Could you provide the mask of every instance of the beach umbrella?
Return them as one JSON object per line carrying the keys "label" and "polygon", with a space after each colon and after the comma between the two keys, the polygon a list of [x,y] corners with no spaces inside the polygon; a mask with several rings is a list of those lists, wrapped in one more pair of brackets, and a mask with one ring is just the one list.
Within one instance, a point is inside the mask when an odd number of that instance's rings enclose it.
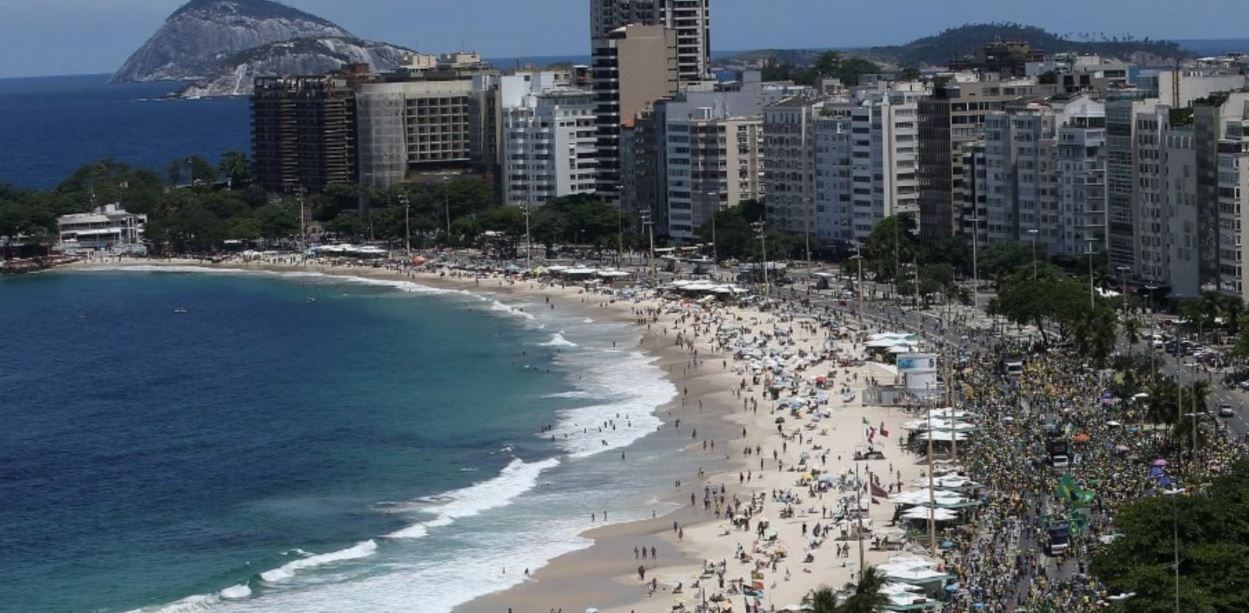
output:
{"label": "beach umbrella", "polygon": [[1086,443],[1090,441],[1090,436],[1086,433],[1078,433],[1073,437],[1073,441],[1077,443]]}
{"label": "beach umbrella", "polygon": [[587,608],[584,613],[599,613],[599,609],[591,607],[592,608]]}
{"label": "beach umbrella", "polygon": [[1154,460],[1152,464],[1153,466],[1164,467],[1169,465],[1169,462],[1167,460],[1160,458]]}

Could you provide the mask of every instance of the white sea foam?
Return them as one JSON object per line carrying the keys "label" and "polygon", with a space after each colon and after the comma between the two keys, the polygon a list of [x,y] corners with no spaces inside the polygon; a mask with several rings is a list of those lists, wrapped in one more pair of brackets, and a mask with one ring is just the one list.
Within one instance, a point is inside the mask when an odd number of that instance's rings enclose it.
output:
{"label": "white sea foam", "polygon": [[221,598],[227,600],[237,600],[247,598],[251,596],[253,592],[249,584],[243,583],[223,589],[219,593]]}
{"label": "white sea foam", "polygon": [[550,340],[543,343],[539,343],[539,346],[550,347],[577,347],[578,345],[566,339],[563,335],[563,330],[561,332],[554,334]]}
{"label": "white sea foam", "polygon": [[250,598],[253,592],[250,586],[246,583],[241,583],[210,594],[203,594],[193,595],[168,604],[132,610],[128,613],[190,613],[208,610],[226,601],[236,601]]}
{"label": "white sea foam", "polygon": [[439,288],[399,279],[380,279],[351,275],[329,274],[316,271],[280,271],[186,265],[165,266],[155,265],[98,265],[83,271],[175,273],[189,273],[240,276],[264,276],[295,279],[304,278],[311,278],[328,281],[338,281],[371,286],[388,287],[412,294],[445,295],[452,294],[470,296],[483,300],[486,298],[467,290]]}
{"label": "white sea foam", "polygon": [[441,495],[436,498],[417,501],[408,506],[406,510],[435,514],[434,519],[424,521],[386,535],[390,538],[411,539],[422,538],[428,534],[429,529],[451,525],[455,520],[480,514],[484,511],[506,505],[518,496],[536,486],[541,473],[558,465],[559,459],[550,458],[538,462],[528,463],[516,458],[495,478]]}
{"label": "white sea foam", "polygon": [[[560,421],[552,431],[541,433],[543,437],[554,437],[558,444],[575,459],[627,446],[654,431],[662,422],[655,414],[656,409],[676,397],[677,390],[649,355],[638,352],[611,355],[608,359],[601,353],[573,355],[569,362],[581,376],[577,383],[589,398],[604,399],[602,403],[561,411]],[[605,426],[605,422],[612,422],[615,427]]]}
{"label": "white sea foam", "polygon": [[518,307],[511,306],[496,300],[490,304],[490,310],[493,311],[516,316],[530,320],[534,320],[535,316]]}
{"label": "white sea foam", "polygon": [[375,554],[377,550],[377,542],[371,539],[359,543],[349,548],[323,554],[319,554],[295,560],[275,569],[263,572],[259,576],[265,581],[271,583],[277,583],[293,578],[298,571],[343,561],[366,558]]}

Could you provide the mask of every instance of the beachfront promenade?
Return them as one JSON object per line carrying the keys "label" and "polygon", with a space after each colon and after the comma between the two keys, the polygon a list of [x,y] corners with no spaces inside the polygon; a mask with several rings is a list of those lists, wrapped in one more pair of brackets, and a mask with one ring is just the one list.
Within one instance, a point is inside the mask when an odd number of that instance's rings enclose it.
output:
{"label": "beachfront promenade", "polygon": [[[920,315],[887,302],[829,299],[801,284],[746,301],[692,299],[658,285],[637,283],[645,268],[633,268],[634,278],[609,285],[527,274],[473,261],[378,268],[277,257],[217,265],[319,270],[328,274],[398,276],[434,285],[450,285],[551,299],[553,307],[594,311],[634,325],[681,392],[669,405],[657,408],[665,427],[689,433],[687,452],[727,469],[692,474],[660,495],[678,510],[650,521],[604,527],[586,520],[593,547],[557,559],[513,588],[463,605],[461,611],[670,611],[674,610],[745,611],[799,610],[815,588],[839,589],[856,580],[865,564],[882,572],[890,610],[1003,611],[1046,605],[1057,611],[1092,611],[1118,598],[1085,571],[1091,555],[1115,534],[1114,513],[1125,504],[1163,489],[1151,464],[1161,459],[1167,479],[1189,485],[1204,482],[1244,451],[1228,437],[1213,437],[1195,457],[1165,457],[1158,439],[1140,428],[1146,410],[1128,398],[1108,398],[1105,376],[1064,351],[1031,355],[1022,376],[1006,377],[999,368],[1002,355],[1026,353],[1027,330],[1005,332],[982,314],[935,309]],[[894,383],[897,372],[886,354],[868,348],[870,338],[888,332],[913,335],[916,350],[939,355],[945,387],[891,406],[872,406],[864,400]],[[1048,463],[1047,432],[1057,428],[1076,441],[1066,469]],[[1069,529],[1068,541],[1056,553],[1050,526],[1060,517]],[[1077,504],[1054,494],[1064,489],[1080,496]],[[870,450],[884,454],[882,459],[865,459]]]}

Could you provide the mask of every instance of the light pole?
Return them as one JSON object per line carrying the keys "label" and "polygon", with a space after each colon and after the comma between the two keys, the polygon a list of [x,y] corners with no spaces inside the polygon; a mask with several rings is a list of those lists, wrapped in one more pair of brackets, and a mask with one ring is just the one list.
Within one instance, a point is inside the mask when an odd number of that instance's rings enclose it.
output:
{"label": "light pole", "polygon": [[1038,276],[1038,269],[1037,246],[1039,230],[1035,228],[1027,229],[1027,233],[1032,236],[1033,274],[1035,280]]}
{"label": "light pole", "polygon": [[411,247],[410,240],[410,204],[409,199],[406,193],[404,193],[399,196],[399,202],[405,207],[405,256],[410,256]]}
{"label": "light pole", "polygon": [[856,253],[851,259],[857,260],[858,270],[857,303],[858,317],[860,332],[862,334],[863,320],[863,301],[864,285],[862,268],[861,243],[856,240],[851,244],[855,249]]}
{"label": "light pole", "polygon": [[651,269],[652,275],[657,278],[657,273],[655,272],[654,259],[654,251],[653,222],[650,211],[642,211],[640,215],[643,225],[647,228],[649,240],[648,265]]}
{"label": "light pole", "polygon": [[304,196],[305,190],[301,183],[297,189],[297,195],[299,207],[300,235],[300,248],[302,256],[306,256],[307,250],[307,242],[305,214],[305,207]]}
{"label": "light pole", "polygon": [[770,296],[770,283],[768,273],[768,265],[766,251],[766,243],[765,222],[761,220],[753,223],[752,226],[757,232],[757,236],[761,243],[761,250],[763,274],[765,285],[765,296]]}
{"label": "light pole", "polygon": [[523,207],[523,213],[525,221],[525,237],[526,259],[526,268],[532,270],[531,259],[532,249],[530,227],[530,207],[529,203],[525,203]]}
{"label": "light pole", "polygon": [[1085,239],[1089,246],[1087,255],[1089,264],[1089,285],[1090,307],[1091,310],[1095,308],[1094,274],[1093,263],[1093,254],[1094,256],[1093,243],[1098,239],[1094,238],[1087,238]]}
{"label": "light pole", "polygon": [[712,252],[713,264],[718,264],[718,250],[716,232],[716,218],[720,210],[720,205],[719,194],[715,192],[705,192],[706,196],[715,198],[715,205],[713,209],[711,217],[712,231]]}
{"label": "light pole", "polygon": [[973,240],[972,250],[973,266],[973,311],[978,312],[979,308],[978,297],[979,290],[978,273],[978,248],[979,220],[978,213],[973,207],[973,216],[971,219],[973,226],[972,236]]}
{"label": "light pole", "polygon": [[1121,283],[1121,292],[1123,317],[1126,318],[1127,314],[1126,289],[1126,284],[1127,272],[1131,270],[1129,266],[1119,266],[1115,269],[1120,273]]}

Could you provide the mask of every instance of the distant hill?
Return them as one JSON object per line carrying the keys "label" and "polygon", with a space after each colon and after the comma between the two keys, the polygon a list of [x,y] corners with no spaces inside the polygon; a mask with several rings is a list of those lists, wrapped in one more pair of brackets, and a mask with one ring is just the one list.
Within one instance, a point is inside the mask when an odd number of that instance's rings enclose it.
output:
{"label": "distant hill", "polygon": [[113,76],[112,82],[173,80],[182,81],[210,78],[221,69],[227,59],[238,53],[272,43],[303,38],[352,37],[346,30],[326,20],[270,0],[191,0],[173,13],[156,33],[123,64]]}
{"label": "distant hill", "polygon": [[[1171,41],[1124,39],[1107,39],[1089,36],[1087,41],[1066,39],[1037,27],[1006,23],[968,24],[901,45],[846,49],[840,51],[846,54],[863,57],[884,65],[895,67],[918,67],[945,64],[951,60],[972,55],[989,43],[997,41],[1020,41],[1048,53],[1069,52],[1100,55],[1148,64],[1162,63],[1167,59],[1191,57],[1193,54]],[[722,64],[757,61],[771,56],[782,62],[801,66],[809,64],[824,50],[807,49],[803,50],[761,50],[738,53],[718,60]]]}

